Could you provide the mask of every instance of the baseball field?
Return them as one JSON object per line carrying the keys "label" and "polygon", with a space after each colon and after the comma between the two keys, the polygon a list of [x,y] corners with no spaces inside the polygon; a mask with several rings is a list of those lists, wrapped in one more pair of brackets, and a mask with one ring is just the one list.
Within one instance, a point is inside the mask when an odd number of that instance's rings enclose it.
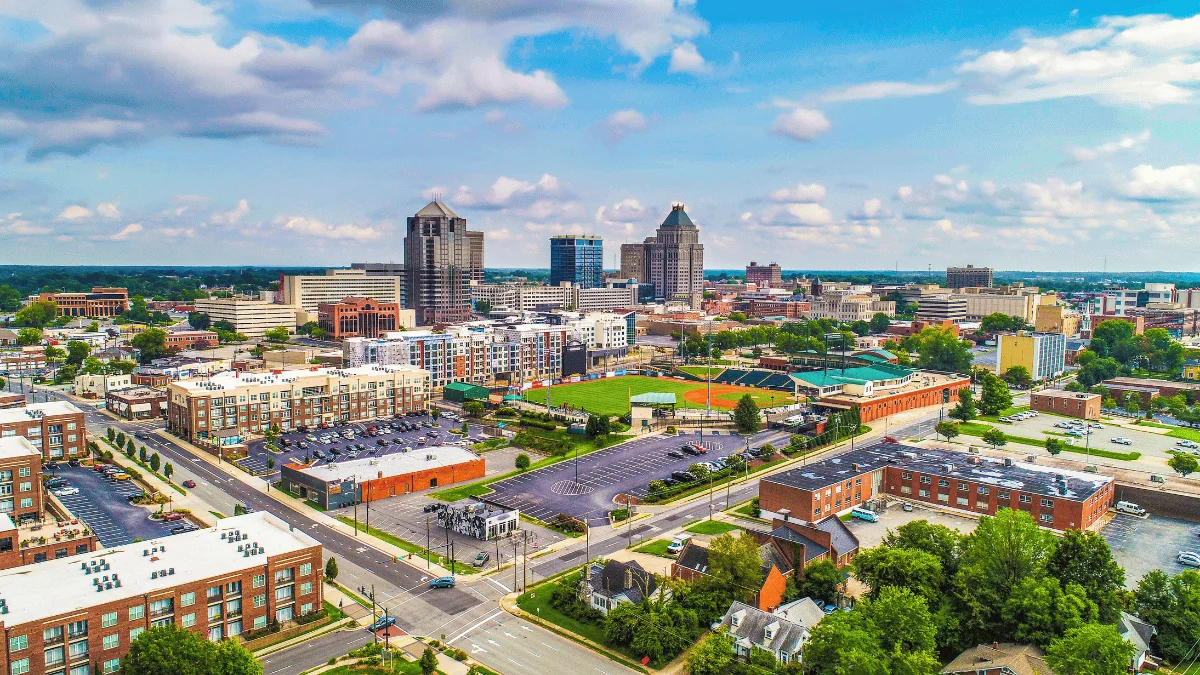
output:
{"label": "baseball field", "polygon": [[[555,386],[551,389],[551,403],[556,406],[565,405],[595,413],[618,416],[626,414],[630,410],[629,397],[652,392],[675,393],[678,407],[695,408],[704,408],[706,400],[706,383],[667,378],[660,378],[640,376],[623,376]],[[793,401],[793,397],[785,392],[758,388],[742,387],[713,383],[711,403],[713,408],[733,409],[743,395],[749,394],[760,407],[784,405]],[[525,400],[545,405],[547,390],[543,388],[525,391]]]}

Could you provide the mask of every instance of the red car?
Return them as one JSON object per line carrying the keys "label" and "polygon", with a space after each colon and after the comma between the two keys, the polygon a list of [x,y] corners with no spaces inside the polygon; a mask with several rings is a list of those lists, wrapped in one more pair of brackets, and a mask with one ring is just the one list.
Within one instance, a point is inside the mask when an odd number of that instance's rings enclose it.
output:
{"label": "red car", "polygon": [[900,442],[894,437],[890,436],[886,436],[882,439],[886,442],[891,443],[896,443]]}
{"label": "red car", "polygon": [[196,482],[190,479],[183,481],[182,485],[187,488],[196,488]]}
{"label": "red car", "polygon": [[168,522],[178,521],[183,519],[183,514],[171,511],[166,513],[162,515],[162,520]]}

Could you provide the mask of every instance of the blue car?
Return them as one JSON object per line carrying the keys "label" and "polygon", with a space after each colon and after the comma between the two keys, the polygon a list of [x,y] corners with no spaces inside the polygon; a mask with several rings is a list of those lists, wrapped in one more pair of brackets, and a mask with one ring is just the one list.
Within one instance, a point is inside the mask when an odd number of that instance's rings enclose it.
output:
{"label": "blue car", "polygon": [[379,618],[373,623],[370,625],[369,630],[373,631],[377,631],[385,629],[395,625],[396,621],[395,617],[390,615],[386,615]]}
{"label": "blue car", "polygon": [[430,588],[450,588],[455,586],[455,581],[453,577],[446,576],[448,577],[444,577],[433,579],[430,583]]}

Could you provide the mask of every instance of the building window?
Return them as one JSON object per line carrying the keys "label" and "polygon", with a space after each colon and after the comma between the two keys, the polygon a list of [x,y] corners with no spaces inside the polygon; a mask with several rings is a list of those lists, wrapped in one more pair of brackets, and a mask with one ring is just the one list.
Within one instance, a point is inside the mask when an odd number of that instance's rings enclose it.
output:
{"label": "building window", "polygon": [[305,563],[299,566],[299,572],[300,576],[306,576],[312,573],[312,563]]}
{"label": "building window", "polygon": [[30,669],[28,657],[12,662],[11,667],[11,675],[22,675],[29,672]]}
{"label": "building window", "polygon": [[958,489],[961,491],[968,491],[970,486],[966,483],[960,482],[958,485]]}
{"label": "building window", "polygon": [[293,617],[293,606],[290,605],[286,607],[276,610],[276,620],[280,623],[290,621]]}
{"label": "building window", "polygon": [[119,635],[115,634],[103,636],[102,645],[103,649],[107,650],[116,649],[119,645]]}
{"label": "building window", "polygon": [[940,488],[941,487],[948,487],[950,482],[946,479],[939,479],[938,483]]}
{"label": "building window", "polygon": [[1051,514],[1043,514],[1045,513],[1039,515],[1039,521],[1046,523],[1053,523],[1053,518]]}
{"label": "building window", "polygon": [[275,572],[275,582],[278,583],[290,581],[293,579],[293,572],[292,568],[281,569]]}
{"label": "building window", "polygon": [[313,587],[312,582],[305,582],[300,585],[300,595],[305,595],[313,593]]}
{"label": "building window", "polygon": [[185,593],[180,596],[180,606],[184,607],[192,605],[195,603],[195,592],[188,592],[190,593]]}
{"label": "building window", "polygon": [[196,613],[189,613],[181,617],[181,625],[184,627],[190,627],[195,625],[196,621]]}
{"label": "building window", "polygon": [[63,630],[61,626],[54,626],[43,630],[43,643],[48,644],[61,641],[63,636]]}
{"label": "building window", "polygon": [[266,574],[260,574],[253,577],[252,582],[253,588],[259,588],[265,585],[266,581]]}
{"label": "building window", "polygon": [[906,494],[907,495],[912,493],[912,490],[910,486],[905,485],[900,488],[902,494]]}
{"label": "building window", "polygon": [[1046,498],[1042,498],[1040,503],[1043,508],[1053,508],[1053,500]]}
{"label": "building window", "polygon": [[118,620],[117,616],[117,612],[110,612],[102,615],[102,627],[107,628],[116,625]]}
{"label": "building window", "polygon": [[226,584],[226,595],[240,595],[241,591],[241,580],[230,582]]}
{"label": "building window", "polygon": [[1002,500],[1011,500],[1011,495],[1010,491],[1006,490],[998,490],[998,498]]}
{"label": "building window", "polygon": [[958,505],[963,506],[969,506],[969,499],[965,497],[957,497],[956,501]]}
{"label": "building window", "polygon": [[222,606],[219,604],[216,604],[208,606],[207,613],[208,620],[211,622],[215,620],[219,620],[221,618]]}
{"label": "building window", "polygon": [[129,634],[131,643],[137,639],[145,630],[144,628],[140,628],[131,629]]}
{"label": "building window", "polygon": [[27,635],[21,635],[19,636],[11,637],[9,651],[18,651],[27,648],[28,644]]}
{"label": "building window", "polygon": [[239,616],[241,613],[241,599],[234,599],[226,602],[226,615],[229,617]]}
{"label": "building window", "polygon": [[311,603],[307,603],[302,605],[300,611],[301,616],[304,616],[312,612],[313,605]]}
{"label": "building window", "polygon": [[923,484],[927,484],[925,485],[931,484],[931,477],[927,476],[921,476],[920,479],[920,483]]}
{"label": "building window", "polygon": [[259,630],[267,626],[267,616],[261,616],[254,619],[253,627],[255,630]]}
{"label": "building window", "polygon": [[120,667],[120,659],[111,659],[103,663],[103,671],[104,675],[108,675],[117,672]]}
{"label": "building window", "polygon": [[1031,496],[1026,494],[1021,494],[1019,497],[1019,502],[1022,503],[1027,503],[1025,504],[1031,503]]}
{"label": "building window", "polygon": [[229,622],[228,627],[227,634],[229,637],[233,637],[242,634],[242,621],[240,620]]}
{"label": "building window", "polygon": [[[20,504],[20,508],[32,508],[33,504],[32,498],[22,498]],[[61,555],[56,557],[62,557]]]}
{"label": "building window", "polygon": [[923,489],[919,490],[919,496],[923,498],[928,498],[930,495],[930,491],[926,489]]}
{"label": "building window", "polygon": [[218,642],[222,639],[223,633],[223,628],[221,625],[211,626],[208,633],[208,639],[213,642]]}
{"label": "building window", "polygon": [[985,487],[978,487],[976,492],[980,495],[985,495],[989,494],[989,489]]}
{"label": "building window", "polygon": [[294,596],[294,590],[293,586],[289,585],[287,586],[277,587],[275,594],[277,601],[284,601],[292,599]]}
{"label": "building window", "polygon": [[910,472],[904,471],[906,472],[902,472],[902,479],[905,480],[909,480],[913,477],[912,476],[911,472]]}
{"label": "building window", "polygon": [[50,649],[44,651],[44,660],[47,667],[63,663],[65,660],[63,647],[60,646]]}
{"label": "building window", "polygon": [[29,467],[21,467],[19,470],[19,477],[30,477],[31,471]]}
{"label": "building window", "polygon": [[207,588],[206,592],[207,600],[211,602],[215,599],[220,599],[222,595],[222,586],[218,585],[211,587]]}

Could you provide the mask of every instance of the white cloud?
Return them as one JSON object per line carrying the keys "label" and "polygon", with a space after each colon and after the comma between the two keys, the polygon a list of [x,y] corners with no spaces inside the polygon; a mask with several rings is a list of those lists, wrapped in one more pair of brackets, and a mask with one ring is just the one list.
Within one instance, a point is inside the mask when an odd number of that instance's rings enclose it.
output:
{"label": "white cloud", "polygon": [[96,238],[114,241],[126,241],[132,235],[142,232],[144,228],[140,223],[130,223],[116,233],[109,236],[102,236]]}
{"label": "white cloud", "polygon": [[80,205],[69,205],[59,214],[58,219],[63,220],[75,220],[92,217],[92,211]]}
{"label": "white cloud", "polygon": [[893,217],[892,212],[883,206],[882,200],[878,198],[871,198],[864,200],[861,207],[851,210],[847,217],[851,220],[858,221],[868,221],[873,222]]}
{"label": "white cloud", "polygon": [[366,241],[380,239],[383,235],[376,227],[351,224],[331,225],[318,220],[299,216],[288,217],[280,216],[273,220],[272,224],[284,230],[308,237],[337,240],[345,240]]}
{"label": "white cloud", "polygon": [[1136,150],[1143,146],[1151,137],[1151,130],[1147,129],[1136,135],[1126,135],[1115,141],[1107,142],[1093,148],[1074,146],[1067,148],[1068,153],[1078,162],[1090,162],[1107,155],[1127,150]]}
{"label": "white cloud", "polygon": [[672,50],[669,62],[668,73],[687,73],[695,75],[709,74],[712,69],[699,52],[694,44],[690,42],[683,42]]}
{"label": "white cloud", "polygon": [[923,96],[944,93],[958,87],[957,82],[949,82],[934,84],[921,84],[887,81],[877,81],[846,86],[830,90],[821,95],[820,99],[825,102],[842,102]]}
{"label": "white cloud", "polygon": [[601,126],[608,142],[612,144],[618,143],[633,133],[641,133],[647,131],[649,127],[649,123],[646,117],[639,111],[632,109],[613,112]]}
{"label": "white cloud", "polygon": [[771,130],[775,133],[800,141],[813,141],[831,128],[831,124],[822,111],[801,107],[797,107],[778,116],[772,124]]}
{"label": "white cloud", "polygon": [[823,185],[817,184],[799,184],[793,188],[781,188],[771,192],[770,196],[773,201],[780,202],[820,202],[826,197],[826,189]]}
{"label": "white cloud", "polygon": [[227,211],[213,213],[209,220],[210,224],[219,225],[235,225],[240,222],[243,217],[249,213],[249,207],[247,199],[241,199],[235,208]]}
{"label": "white cloud", "polygon": [[97,205],[96,212],[103,217],[113,219],[118,219],[121,215],[118,206],[114,203],[102,203]]}
{"label": "white cloud", "polygon": [[485,239],[504,240],[511,239],[512,235],[508,228],[500,228],[495,230],[490,230],[485,232]]}
{"label": "white cloud", "polygon": [[174,238],[191,238],[195,236],[195,232],[194,228],[186,228],[181,227],[177,228],[159,228],[156,232],[163,237]]}
{"label": "white cloud", "polygon": [[1161,200],[1183,200],[1200,198],[1200,164],[1191,164],[1171,166],[1161,169],[1157,169],[1151,165],[1144,164],[1135,167],[1131,173],[1131,178],[1125,185],[1126,194],[1136,199]]}
{"label": "white cloud", "polygon": [[594,218],[596,223],[601,227],[618,231],[626,235],[633,235],[637,225],[655,220],[655,214],[637,199],[627,198],[613,204],[601,206],[596,210]]}
{"label": "white cloud", "polygon": [[40,236],[49,234],[53,231],[49,226],[35,224],[27,220],[23,219],[21,213],[11,213],[0,219],[0,232],[17,236]]}

